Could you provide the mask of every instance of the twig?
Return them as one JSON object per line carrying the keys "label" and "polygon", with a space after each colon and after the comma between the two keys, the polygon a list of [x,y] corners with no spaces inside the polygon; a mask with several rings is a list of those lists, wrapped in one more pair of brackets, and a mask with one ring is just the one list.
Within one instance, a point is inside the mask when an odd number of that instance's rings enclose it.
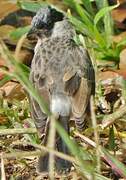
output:
{"label": "twig", "polygon": [[[50,118],[50,127],[48,141],[47,147],[48,147],[54,150],[55,148],[55,143],[56,129],[55,125],[57,117],[56,118],[53,114]],[[51,151],[49,154],[49,174],[50,180],[54,180],[54,167],[55,163],[54,159],[54,155]]]}
{"label": "twig", "polygon": [[78,163],[76,159],[71,156],[69,156],[60,152],[53,150],[44,146],[30,143],[25,144],[27,145],[31,145],[35,147],[36,148],[40,149],[40,151],[35,151],[25,152],[21,152],[7,153],[3,153],[3,158],[10,158],[8,159],[15,158],[19,158],[31,156],[45,155],[46,152],[50,153],[51,152],[56,156],[71,162],[76,164]]}
{"label": "twig", "polygon": [[83,139],[83,141],[93,147],[96,147],[96,143],[87,137],[83,135],[78,132],[74,132],[74,134],[82,139]]}
{"label": "twig", "polygon": [[4,165],[3,154],[1,154],[1,180],[6,180],[5,170]]}
{"label": "twig", "polygon": [[97,157],[96,155],[97,159],[97,172],[101,173],[100,172],[101,170],[100,155],[100,151],[101,153],[100,149],[99,138],[99,134],[97,128],[96,118],[94,108],[94,103],[93,96],[91,96],[90,104],[91,114],[92,123],[94,130],[94,135],[96,146],[96,153]]}
{"label": "twig", "polygon": [[14,56],[15,56],[16,59],[19,59],[20,50],[21,50],[23,44],[25,39],[26,39],[26,34],[24,34],[19,40],[16,47]]}
{"label": "twig", "polygon": [[[121,162],[114,162],[115,160],[113,161],[111,156],[101,145],[100,147],[99,151],[100,149],[100,153],[99,155],[104,162],[110,165],[114,172],[115,171],[119,176],[120,174],[120,177],[126,177],[124,171],[122,171],[118,164],[119,163]],[[79,137],[88,144],[95,148],[96,148],[96,143],[90,139],[85,136],[80,134],[81,133],[75,132],[75,135]],[[120,165],[123,166],[123,164]]]}
{"label": "twig", "polygon": [[116,120],[120,118],[126,114],[126,106],[121,107],[119,110],[118,110],[112,114],[105,116],[102,121],[102,128],[105,128],[109,126],[115,122]]}
{"label": "twig", "polygon": [[10,135],[23,134],[33,134],[37,133],[37,132],[36,128],[18,128],[16,129],[0,129],[0,135]]}
{"label": "twig", "polygon": [[35,151],[31,151],[23,152],[24,151],[20,152],[7,153],[3,153],[3,159],[11,159],[22,158],[27,157],[38,156],[42,154],[43,153],[39,150]]}

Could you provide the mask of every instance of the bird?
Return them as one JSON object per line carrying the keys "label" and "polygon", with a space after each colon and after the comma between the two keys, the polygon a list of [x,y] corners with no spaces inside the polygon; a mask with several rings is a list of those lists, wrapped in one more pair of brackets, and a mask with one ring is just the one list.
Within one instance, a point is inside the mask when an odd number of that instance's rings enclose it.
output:
{"label": "bird", "polygon": [[[35,37],[37,38],[37,43],[34,50],[34,56],[31,65],[30,76],[29,78],[31,82],[38,91],[42,97],[44,97],[48,105],[49,109],[52,114],[58,114],[59,119],[58,119],[62,126],[67,132],[69,135],[70,129],[69,125],[70,120],[74,120],[76,126],[79,131],[81,131],[85,128],[86,124],[86,119],[88,116],[89,112],[90,96],[95,94],[95,74],[93,66],[88,51],[81,46],[75,43],[74,38],[76,35],[75,29],[69,20],[64,13],[50,6],[46,6],[39,9],[35,16],[33,18],[31,23],[31,27],[27,35],[28,39]],[[31,108],[31,113],[38,131],[41,136],[42,142],[45,146],[47,143],[47,139],[49,128],[49,121],[48,117],[41,109],[39,105],[34,98],[30,96],[29,100]],[[56,158],[55,162],[56,170],[63,172],[70,171],[72,164],[68,161],[58,158]],[[48,154],[43,157],[40,156],[38,162],[38,172],[48,172],[48,164],[49,156]],[[55,146],[57,150],[66,154],[70,153],[68,148],[61,138],[57,135],[56,139]]]}

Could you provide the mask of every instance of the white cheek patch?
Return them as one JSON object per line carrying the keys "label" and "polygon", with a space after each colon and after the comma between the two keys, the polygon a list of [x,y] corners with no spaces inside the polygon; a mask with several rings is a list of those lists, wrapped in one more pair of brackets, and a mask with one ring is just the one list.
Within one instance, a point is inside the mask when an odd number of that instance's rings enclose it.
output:
{"label": "white cheek patch", "polygon": [[71,104],[68,98],[67,97],[63,97],[55,95],[56,96],[52,97],[51,105],[50,110],[51,108],[51,112],[55,114],[56,113],[57,115],[57,113],[62,116],[69,116],[70,114],[71,108]]}

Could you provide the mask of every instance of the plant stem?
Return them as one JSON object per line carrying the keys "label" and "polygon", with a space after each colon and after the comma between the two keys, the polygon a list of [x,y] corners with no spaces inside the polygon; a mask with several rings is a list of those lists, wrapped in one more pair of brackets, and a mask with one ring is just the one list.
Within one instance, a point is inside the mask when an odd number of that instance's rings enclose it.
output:
{"label": "plant stem", "polygon": [[0,135],[10,135],[23,134],[33,134],[37,133],[37,132],[36,128],[18,128],[16,129],[0,129]]}
{"label": "plant stem", "polygon": [[[57,122],[55,122],[57,118],[56,119],[54,115],[53,114],[50,118],[50,127],[48,141],[47,147],[51,148],[52,149],[56,148],[55,147],[55,140],[56,132],[55,123]],[[50,180],[54,180],[54,167],[55,163],[54,159],[55,159],[54,155],[51,151],[49,154],[49,174]]]}
{"label": "plant stem", "polygon": [[76,159],[71,156],[69,156],[60,152],[53,150],[50,148],[48,148],[44,146],[30,143],[26,144],[29,145],[31,145],[41,150],[32,151],[22,152],[24,151],[20,152],[8,153],[3,153],[3,157],[4,159],[6,158],[10,159],[15,158],[20,158],[32,156],[37,156],[39,155],[44,156],[46,152],[50,153],[51,152],[56,156],[69,161],[76,164],[78,163]]}
{"label": "plant stem", "polygon": [[92,123],[94,130],[94,135],[96,146],[96,153],[97,157],[96,155],[97,159],[97,172],[100,173],[101,169],[100,154],[101,153],[99,141],[99,133],[98,133],[96,120],[94,108],[94,103],[93,96],[91,96],[90,104],[91,110],[91,115]]}
{"label": "plant stem", "polygon": [[119,110],[118,110],[112,114],[105,116],[102,121],[102,128],[106,128],[111,125],[118,119],[125,115],[126,113],[126,106],[121,107]]}
{"label": "plant stem", "polygon": [[6,180],[6,177],[5,172],[4,163],[3,154],[1,154],[1,180]]}

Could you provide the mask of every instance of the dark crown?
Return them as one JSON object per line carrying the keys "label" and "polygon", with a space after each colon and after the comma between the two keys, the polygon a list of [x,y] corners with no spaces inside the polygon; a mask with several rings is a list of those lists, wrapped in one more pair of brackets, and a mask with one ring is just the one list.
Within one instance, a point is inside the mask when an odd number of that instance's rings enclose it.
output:
{"label": "dark crown", "polygon": [[50,6],[46,6],[48,7],[41,8],[37,13],[35,17],[33,18],[32,22],[32,26],[37,28],[38,29],[44,28],[51,29],[53,26],[55,22],[63,20],[64,15],[63,14],[63,13],[58,11]]}

